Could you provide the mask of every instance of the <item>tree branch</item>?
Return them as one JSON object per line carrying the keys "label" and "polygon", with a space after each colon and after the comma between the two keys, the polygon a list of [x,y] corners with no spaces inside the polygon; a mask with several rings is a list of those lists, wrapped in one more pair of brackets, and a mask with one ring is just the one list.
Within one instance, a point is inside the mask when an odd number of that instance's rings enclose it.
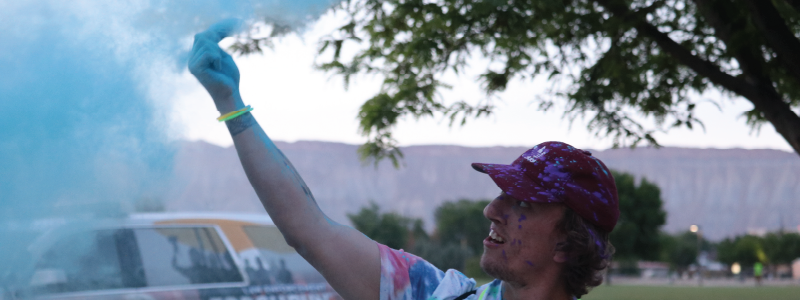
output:
{"label": "tree branch", "polygon": [[799,12],[800,12],[800,0],[786,0],[793,8]]}
{"label": "tree branch", "polygon": [[757,27],[766,38],[768,45],[772,48],[789,71],[796,79],[800,80],[800,42],[788,27],[785,21],[777,10],[773,5],[771,1],[759,0],[748,0],[746,1],[752,12],[753,20]]}
{"label": "tree branch", "polygon": [[[633,17],[634,26],[641,33],[651,38],[666,52],[683,64],[715,83],[750,100],[753,104],[785,139],[792,146],[796,153],[800,156],[800,116],[793,112],[790,106],[775,89],[769,77],[765,75],[763,67],[763,59],[753,53],[752,49],[741,47],[735,50],[731,50],[739,63],[744,75],[744,80],[725,73],[716,65],[694,55],[644,19],[640,17],[636,18],[625,3],[613,0],[593,0],[607,9],[616,16],[625,19]],[[705,6],[704,12],[709,23],[714,26],[718,36],[730,46],[730,41],[733,37],[729,19],[726,23],[715,9],[709,9],[707,0],[694,0],[700,6]]]}
{"label": "tree branch", "polygon": [[[700,75],[706,77],[714,83],[745,97],[756,96],[757,92],[754,86],[741,79],[730,75],[724,72],[716,65],[695,55],[672,39],[666,34],[662,32],[641,18],[635,20],[635,28],[641,33],[651,38],[665,51],[681,63],[692,69]],[[594,0],[599,4],[604,7],[618,17],[625,18],[633,14],[628,7],[614,2],[613,0]]]}
{"label": "tree branch", "polygon": [[790,105],[784,100],[782,95],[775,89],[774,82],[767,74],[765,68],[766,63],[758,44],[751,41],[735,40],[732,26],[739,25],[739,30],[745,30],[745,20],[735,20],[725,13],[727,7],[715,6],[707,0],[694,0],[708,22],[714,27],[717,34],[727,45],[731,53],[738,61],[746,82],[755,90],[754,95],[740,94],[749,100],[765,119],[771,123],[778,133],[782,135],[800,156],[800,117],[792,110]]}
{"label": "tree branch", "polygon": [[[763,55],[757,44],[752,41],[744,41],[740,36],[738,39],[734,32],[745,30],[744,20],[737,20],[727,14],[726,7],[722,7],[715,2],[707,0],[694,0],[700,12],[706,20],[714,29],[716,36],[726,44],[727,50],[737,60],[744,75],[745,81],[756,87],[763,85],[769,86],[773,91],[772,82],[765,73],[765,62],[762,57]],[[776,96],[778,92],[773,92]]]}
{"label": "tree branch", "polygon": [[775,88],[773,81],[766,72],[766,62],[758,43],[751,41],[743,41],[741,36],[737,38],[734,34],[734,30],[743,31],[746,27],[746,19],[736,20],[727,13],[726,7],[715,6],[708,0],[695,0],[699,10],[714,29],[717,35],[726,45],[729,51],[738,62],[743,73],[743,78],[755,91],[755,95],[740,94],[754,103],[755,108],[767,114],[774,114],[776,109],[786,109],[796,116],[780,94]]}

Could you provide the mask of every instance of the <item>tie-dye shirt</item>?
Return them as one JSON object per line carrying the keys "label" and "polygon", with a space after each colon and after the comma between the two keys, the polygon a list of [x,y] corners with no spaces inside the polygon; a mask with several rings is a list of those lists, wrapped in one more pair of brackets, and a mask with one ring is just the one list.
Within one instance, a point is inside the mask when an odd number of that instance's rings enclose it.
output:
{"label": "tie-dye shirt", "polygon": [[[476,289],[476,284],[475,280],[467,277],[459,271],[451,269],[446,272],[442,271],[421,258],[401,250],[395,250],[379,243],[381,261],[380,300],[452,300],[461,295]],[[478,288],[476,293],[466,298],[466,300],[477,300],[483,294],[482,300],[502,300],[502,286],[500,280],[495,280]]]}

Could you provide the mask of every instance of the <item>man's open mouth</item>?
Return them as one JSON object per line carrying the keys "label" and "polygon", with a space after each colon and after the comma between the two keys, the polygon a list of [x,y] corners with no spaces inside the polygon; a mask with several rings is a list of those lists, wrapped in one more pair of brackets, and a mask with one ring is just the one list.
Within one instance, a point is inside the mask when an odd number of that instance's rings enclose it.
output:
{"label": "man's open mouth", "polygon": [[494,230],[490,230],[490,233],[488,237],[487,238],[490,242],[498,244],[503,244],[505,241],[502,237],[497,234]]}

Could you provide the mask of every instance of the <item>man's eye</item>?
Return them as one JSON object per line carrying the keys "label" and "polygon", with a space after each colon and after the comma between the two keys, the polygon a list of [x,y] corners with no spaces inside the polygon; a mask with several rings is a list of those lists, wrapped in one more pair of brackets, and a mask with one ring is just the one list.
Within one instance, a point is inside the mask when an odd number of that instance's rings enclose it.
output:
{"label": "man's eye", "polygon": [[531,207],[530,203],[524,202],[525,201],[520,201],[519,204],[519,206],[523,208],[527,208]]}

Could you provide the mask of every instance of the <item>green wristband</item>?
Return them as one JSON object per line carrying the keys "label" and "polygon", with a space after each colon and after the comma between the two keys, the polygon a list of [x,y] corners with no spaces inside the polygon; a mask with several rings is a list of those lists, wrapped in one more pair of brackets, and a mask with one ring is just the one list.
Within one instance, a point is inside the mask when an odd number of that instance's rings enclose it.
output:
{"label": "green wristband", "polygon": [[249,112],[253,110],[253,108],[248,106],[247,108],[239,111],[231,115],[219,120],[221,122],[228,121],[240,116],[245,113]]}

